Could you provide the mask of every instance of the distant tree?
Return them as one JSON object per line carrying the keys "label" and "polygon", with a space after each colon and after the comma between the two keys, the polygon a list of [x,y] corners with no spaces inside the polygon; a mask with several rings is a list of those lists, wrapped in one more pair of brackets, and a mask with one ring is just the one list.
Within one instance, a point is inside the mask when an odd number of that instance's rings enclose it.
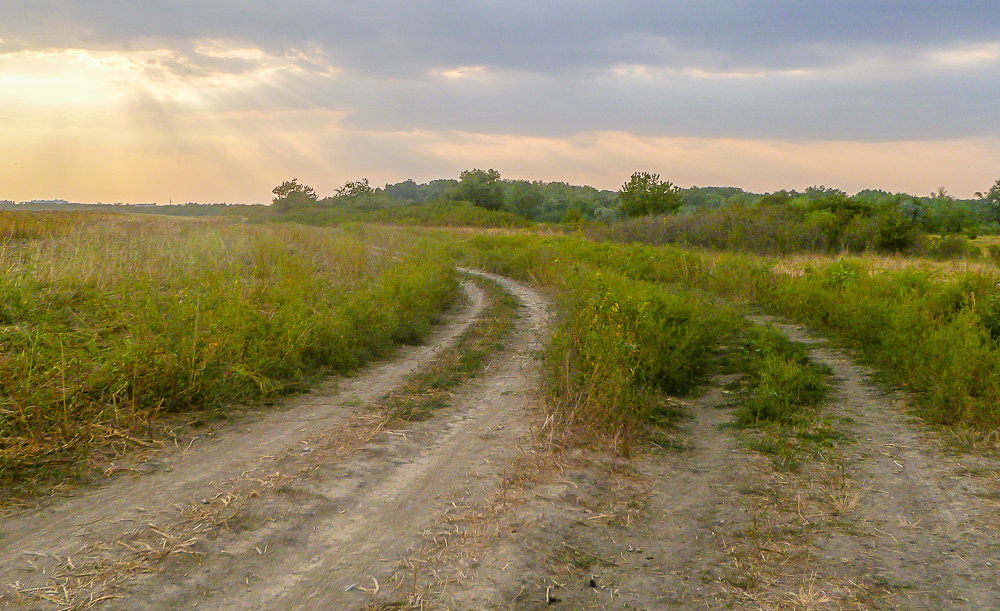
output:
{"label": "distant tree", "polygon": [[634,172],[629,181],[624,184],[619,192],[620,209],[623,214],[630,217],[657,214],[675,213],[683,203],[679,188],[668,181],[661,181],[659,175],[646,172]]}
{"label": "distant tree", "polygon": [[292,195],[300,195],[313,200],[318,199],[313,188],[305,185],[298,182],[297,178],[294,178],[290,181],[285,181],[278,186],[272,189],[272,193],[275,195],[274,200],[276,204],[278,199],[286,198]]}
{"label": "distant tree", "polygon": [[786,192],[780,191],[773,193],[765,194],[757,201],[757,205],[762,206],[787,206],[791,201],[791,196]]}
{"label": "distant tree", "polygon": [[273,208],[279,212],[287,212],[294,209],[303,207],[316,202],[317,196],[313,188],[302,184],[298,182],[297,178],[294,178],[290,181],[285,181],[280,185],[271,190],[274,195]]}
{"label": "distant tree", "polygon": [[979,199],[989,220],[996,222],[1000,222],[1000,179],[998,179],[994,185],[986,192],[977,192],[976,195]]}
{"label": "distant tree", "polygon": [[499,210],[503,204],[503,193],[500,172],[494,169],[484,170],[478,168],[461,172],[457,190],[454,195],[455,199],[465,200],[489,210]]}
{"label": "distant tree", "polygon": [[506,186],[505,203],[505,208],[514,213],[529,219],[537,218],[544,200],[540,184],[532,183],[525,180],[510,181]]}
{"label": "distant tree", "polygon": [[847,197],[847,193],[843,190],[831,187],[827,187],[823,185],[811,186],[806,189],[805,194],[812,199],[818,199],[826,197],[845,198]]}
{"label": "distant tree", "polygon": [[357,181],[349,181],[335,191],[335,196],[342,198],[351,198],[365,196],[370,196],[375,194],[375,190],[370,186],[367,177]]}
{"label": "distant tree", "polygon": [[454,179],[438,179],[430,181],[422,190],[423,192],[418,198],[419,201],[436,201],[448,199],[454,199],[454,194],[458,187],[458,181]]}
{"label": "distant tree", "polygon": [[394,184],[386,184],[384,190],[385,193],[392,198],[404,201],[414,201],[418,199],[419,193],[419,187],[415,181],[410,178],[402,182]]}

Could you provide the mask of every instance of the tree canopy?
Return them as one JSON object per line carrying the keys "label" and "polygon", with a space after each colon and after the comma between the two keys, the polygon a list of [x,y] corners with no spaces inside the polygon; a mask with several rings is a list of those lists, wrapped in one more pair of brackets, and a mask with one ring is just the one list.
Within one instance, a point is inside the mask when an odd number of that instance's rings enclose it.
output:
{"label": "tree canopy", "polygon": [[335,191],[335,197],[353,197],[370,196],[375,194],[375,190],[370,186],[367,177],[357,181],[349,181]]}
{"label": "tree canopy", "polygon": [[277,200],[287,198],[295,195],[314,200],[318,198],[313,188],[300,183],[296,177],[291,180],[282,182],[282,184],[272,189],[272,192],[275,196],[273,201],[277,204]]}
{"label": "tree canopy", "polygon": [[635,172],[619,191],[620,210],[624,215],[629,217],[673,213],[677,211],[684,202],[679,188],[668,181],[661,181],[658,174],[646,172]]}
{"label": "tree canopy", "polygon": [[977,192],[976,195],[980,200],[985,212],[989,219],[995,222],[1000,222],[1000,179],[998,179],[992,187],[986,192]]}
{"label": "tree canopy", "polygon": [[503,204],[503,192],[500,172],[494,169],[484,170],[478,168],[461,172],[457,189],[455,193],[455,199],[465,200],[489,210],[499,210]]}
{"label": "tree canopy", "polygon": [[278,186],[271,190],[274,195],[273,206],[278,212],[283,212],[302,207],[317,201],[317,196],[313,188],[305,185],[298,182],[297,178],[294,178],[290,181],[285,181]]}

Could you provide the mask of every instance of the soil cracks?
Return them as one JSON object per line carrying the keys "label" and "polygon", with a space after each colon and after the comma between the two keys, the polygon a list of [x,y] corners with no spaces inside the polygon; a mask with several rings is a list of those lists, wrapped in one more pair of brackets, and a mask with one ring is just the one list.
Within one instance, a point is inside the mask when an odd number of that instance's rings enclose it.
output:
{"label": "soil cracks", "polygon": [[520,283],[490,275],[525,306],[507,345],[482,374],[455,390],[447,406],[425,421],[404,423],[383,418],[372,406],[455,342],[483,308],[484,294],[468,284],[471,306],[423,347],[405,349],[395,359],[291,401],[285,408],[221,427],[213,436],[145,463],[140,477],[114,479],[24,514],[4,516],[0,533],[0,603],[33,608],[389,609],[401,607],[467,609],[731,609],[1000,609],[1000,518],[1000,466],[994,453],[950,450],[946,437],[907,417],[906,396],[882,392],[865,369],[797,326],[771,322],[794,340],[809,344],[812,357],[834,371],[834,393],[821,416],[834,432],[826,441],[801,445],[794,467],[749,449],[758,435],[802,435],[785,429],[750,433],[730,427],[737,376],[718,376],[701,397],[675,402],[691,417],[649,451],[628,459],[555,441],[537,397],[541,380],[536,351],[543,346],[549,325],[546,300]]}

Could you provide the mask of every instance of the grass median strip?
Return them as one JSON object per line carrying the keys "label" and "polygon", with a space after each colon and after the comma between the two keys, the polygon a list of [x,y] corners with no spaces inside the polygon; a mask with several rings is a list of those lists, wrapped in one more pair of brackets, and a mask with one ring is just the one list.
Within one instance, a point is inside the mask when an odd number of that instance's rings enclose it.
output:
{"label": "grass median strip", "polygon": [[743,331],[741,340],[731,353],[731,365],[743,376],[738,382],[737,407],[732,424],[741,431],[740,437],[749,448],[771,458],[776,468],[796,471],[803,456],[815,454],[816,450],[826,448],[841,436],[831,420],[823,415],[821,407],[830,395],[830,368],[811,361],[807,346],[787,339],[779,330],[767,325],[752,324]]}
{"label": "grass median strip", "polygon": [[446,406],[454,389],[489,368],[491,357],[504,348],[506,340],[516,323],[521,304],[497,283],[488,279],[478,277],[472,280],[485,291],[488,303],[478,319],[459,339],[455,346],[441,353],[430,366],[416,373],[402,386],[380,402],[377,408],[389,417],[413,421],[423,420],[431,415],[435,410]]}

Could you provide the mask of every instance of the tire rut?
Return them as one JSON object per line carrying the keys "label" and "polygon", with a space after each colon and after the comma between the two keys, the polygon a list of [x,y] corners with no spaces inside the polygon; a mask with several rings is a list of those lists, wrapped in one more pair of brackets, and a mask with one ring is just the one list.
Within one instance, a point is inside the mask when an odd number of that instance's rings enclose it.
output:
{"label": "tire rut", "polygon": [[527,314],[520,319],[507,350],[493,360],[486,373],[457,391],[447,412],[386,435],[366,445],[362,453],[345,461],[323,463],[303,476],[287,482],[273,494],[262,495],[244,508],[242,523],[205,546],[200,563],[178,560],[162,572],[139,582],[121,608],[170,609],[197,605],[217,609],[349,609],[365,604],[387,581],[399,560],[445,507],[472,497],[487,496],[499,482],[505,460],[517,451],[518,442],[526,433],[524,411],[533,401],[540,377],[535,351],[543,344],[548,315],[546,301],[521,284],[496,276],[465,270],[495,280],[521,301]]}

